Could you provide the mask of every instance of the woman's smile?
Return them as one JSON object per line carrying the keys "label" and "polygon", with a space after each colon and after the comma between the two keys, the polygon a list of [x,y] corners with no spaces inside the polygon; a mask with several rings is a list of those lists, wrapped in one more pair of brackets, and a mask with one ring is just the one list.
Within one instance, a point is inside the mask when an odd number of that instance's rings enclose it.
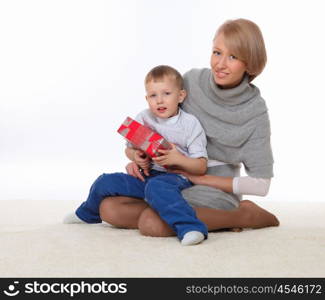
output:
{"label": "woman's smile", "polygon": [[223,71],[215,71],[216,76],[221,79],[226,77],[226,76],[230,74]]}

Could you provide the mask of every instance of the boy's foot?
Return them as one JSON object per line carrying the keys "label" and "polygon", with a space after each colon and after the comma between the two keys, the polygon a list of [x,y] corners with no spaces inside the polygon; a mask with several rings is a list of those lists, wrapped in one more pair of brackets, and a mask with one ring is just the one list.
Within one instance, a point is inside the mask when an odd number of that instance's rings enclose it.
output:
{"label": "boy's foot", "polygon": [[184,246],[193,245],[201,243],[204,239],[204,236],[201,232],[197,231],[191,231],[186,233],[181,241],[181,244]]}
{"label": "boy's foot", "polygon": [[68,214],[64,217],[63,222],[65,224],[76,224],[87,223],[82,220],[73,212]]}

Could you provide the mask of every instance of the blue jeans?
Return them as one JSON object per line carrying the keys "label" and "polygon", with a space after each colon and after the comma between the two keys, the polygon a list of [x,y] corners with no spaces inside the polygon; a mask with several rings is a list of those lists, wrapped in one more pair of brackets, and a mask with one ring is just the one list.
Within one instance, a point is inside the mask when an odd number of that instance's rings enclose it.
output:
{"label": "blue jeans", "polygon": [[208,232],[205,224],[197,218],[194,209],[186,202],[180,191],[193,185],[190,182],[179,175],[151,170],[150,176],[146,177],[144,182],[128,174],[120,173],[104,174],[98,177],[91,187],[87,200],[81,204],[76,213],[79,218],[88,223],[100,223],[102,221],[99,215],[99,206],[101,202],[105,197],[114,196],[126,196],[140,198],[144,199],[175,232],[180,240],[183,238],[184,234],[190,231],[200,231],[207,237]]}

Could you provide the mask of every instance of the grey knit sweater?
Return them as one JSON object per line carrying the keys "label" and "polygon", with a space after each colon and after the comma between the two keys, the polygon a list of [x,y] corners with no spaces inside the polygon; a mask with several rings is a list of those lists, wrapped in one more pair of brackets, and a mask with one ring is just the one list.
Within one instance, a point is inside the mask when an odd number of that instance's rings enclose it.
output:
{"label": "grey knit sweater", "polygon": [[188,95],[182,106],[185,111],[194,115],[199,119],[206,133],[208,143],[207,148],[209,159],[212,159],[232,164],[236,164],[243,163],[246,171],[249,176],[260,178],[269,178],[273,177],[273,159],[270,141],[270,126],[269,119],[265,102],[261,96],[258,88],[249,82],[247,77],[244,78],[240,85],[230,89],[222,89],[215,83],[210,69],[192,69],[184,75],[185,87],[187,91]]}

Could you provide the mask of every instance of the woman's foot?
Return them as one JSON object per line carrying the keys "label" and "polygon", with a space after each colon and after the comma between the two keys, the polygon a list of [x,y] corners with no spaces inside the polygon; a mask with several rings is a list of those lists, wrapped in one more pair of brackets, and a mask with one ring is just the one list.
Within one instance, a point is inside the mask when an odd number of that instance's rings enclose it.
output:
{"label": "woman's foot", "polygon": [[259,206],[253,202],[249,200],[244,200],[242,201],[241,201],[238,209],[242,211],[245,217],[245,223],[243,227],[258,228],[268,227],[271,226],[279,226],[280,223],[276,216],[267,211]]}
{"label": "woman's foot", "polygon": [[242,228],[236,227],[238,228],[230,228],[229,231],[234,232],[242,232],[243,230],[243,228]]}

